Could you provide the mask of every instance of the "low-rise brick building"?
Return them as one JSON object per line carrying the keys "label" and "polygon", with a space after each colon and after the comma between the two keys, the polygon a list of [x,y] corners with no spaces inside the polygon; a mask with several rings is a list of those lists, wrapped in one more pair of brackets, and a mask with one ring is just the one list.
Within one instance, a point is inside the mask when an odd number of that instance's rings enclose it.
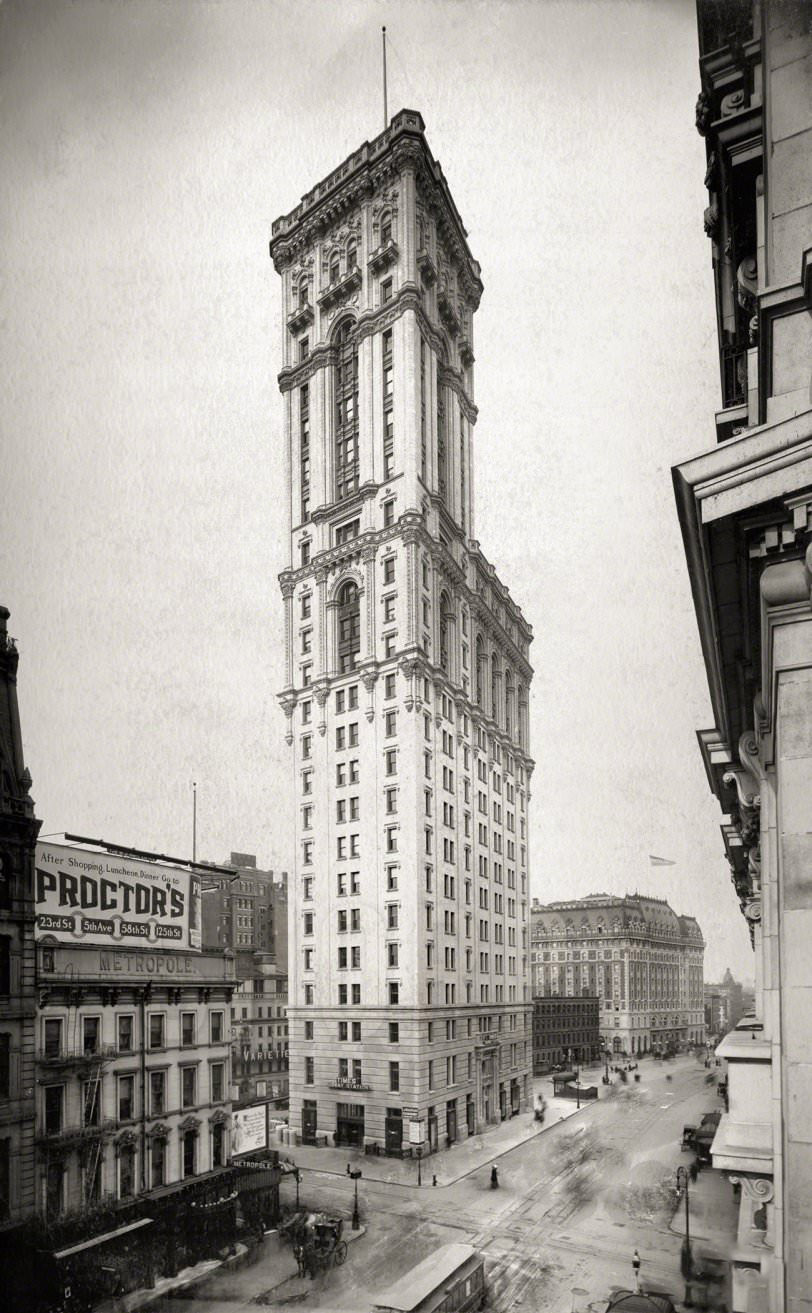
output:
{"label": "low-rise brick building", "polygon": [[600,1013],[598,996],[594,995],[573,997],[534,997],[533,1002],[533,1075],[543,1074],[558,1065],[571,1063],[585,1064],[599,1060],[603,1049],[600,1032]]}

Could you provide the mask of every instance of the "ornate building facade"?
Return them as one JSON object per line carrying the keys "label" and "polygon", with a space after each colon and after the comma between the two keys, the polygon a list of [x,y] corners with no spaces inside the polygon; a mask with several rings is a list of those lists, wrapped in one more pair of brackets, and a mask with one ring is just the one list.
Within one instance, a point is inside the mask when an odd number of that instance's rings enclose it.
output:
{"label": "ornate building facade", "polygon": [[38,1209],[49,1221],[75,1209],[93,1209],[105,1202],[126,1202],[224,1168],[229,1162],[229,1129],[231,1105],[229,1007],[235,983],[231,956],[167,950],[149,951],[125,944],[103,947],[37,944],[39,1000],[37,1050]]}
{"label": "ornate building facade", "polygon": [[531,973],[534,997],[598,996],[600,1000],[600,1031],[603,1048],[615,1053],[635,1055],[653,1051],[662,1052],[704,1042],[703,962],[704,940],[695,918],[676,915],[665,901],[638,895],[623,897],[596,895],[584,899],[541,905],[534,900],[531,910]]}
{"label": "ornate building facade", "polygon": [[6,629],[10,611],[0,606],[0,1233],[11,1229],[35,1210],[34,1130],[35,1126],[34,1069],[36,994],[34,974],[34,930],[33,875],[36,840],[40,826],[30,794],[31,779],[24,762],[17,694],[18,652]]}
{"label": "ornate building facade", "polygon": [[699,0],[700,89],[695,123],[706,144],[708,204],[705,215],[715,278],[722,407],[715,417],[714,445],[674,470],[675,488],[714,718],[698,739],[709,782],[724,815],[722,834],[736,897],[749,926],[755,953],[755,1016],[744,1017],[716,1050],[728,1064],[728,1106],[712,1146],[713,1161],[741,1191],[733,1263],[733,1309],[795,1313],[812,1308],[812,969],[808,946],[812,917],[812,419],[812,44],[808,5],[764,0],[759,4],[720,5]]}
{"label": "ornate building facade", "polygon": [[483,288],[444,174],[427,146],[419,113],[403,110],[377,139],[366,143],[273,225],[271,256],[281,277],[285,324],[282,368],[289,492],[290,564],[281,576],[288,653],[283,705],[296,783],[296,871],[290,898],[290,1126],[308,1142],[379,1143],[398,1154],[420,1139],[434,1147],[507,1116],[528,1104],[531,1038],[527,956],[529,754],[527,728],[531,630],[473,536],[473,318]]}

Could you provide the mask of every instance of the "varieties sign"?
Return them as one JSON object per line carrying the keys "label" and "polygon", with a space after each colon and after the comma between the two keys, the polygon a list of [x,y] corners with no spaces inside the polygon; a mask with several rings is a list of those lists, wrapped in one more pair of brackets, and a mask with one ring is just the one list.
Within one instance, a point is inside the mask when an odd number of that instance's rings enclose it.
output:
{"label": "varieties sign", "polygon": [[267,1147],[267,1118],[265,1103],[232,1110],[231,1135],[231,1146],[233,1156],[235,1156]]}
{"label": "varieties sign", "polygon": [[200,950],[200,876],[181,868],[84,848],[42,842],[37,844],[35,882],[36,937],[52,936],[62,942],[92,944],[130,943],[139,946]]}

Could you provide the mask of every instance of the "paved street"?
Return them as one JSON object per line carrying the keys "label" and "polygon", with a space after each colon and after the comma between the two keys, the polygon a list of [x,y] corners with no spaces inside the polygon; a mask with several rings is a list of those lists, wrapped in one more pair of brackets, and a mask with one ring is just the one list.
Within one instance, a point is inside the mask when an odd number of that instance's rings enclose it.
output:
{"label": "paved street", "polygon": [[[270,1309],[366,1310],[376,1294],[443,1243],[454,1240],[471,1242],[486,1254],[490,1309],[495,1313],[514,1308],[562,1313],[603,1307],[602,1299],[615,1287],[632,1285],[631,1257],[636,1247],[642,1256],[642,1282],[682,1295],[679,1273],[680,1234],[669,1228],[675,1203],[669,1191],[677,1164],[689,1161],[678,1149],[682,1127],[719,1102],[705,1082],[706,1071],[691,1058],[665,1064],[643,1061],[640,1084],[620,1086],[615,1097],[600,1102],[502,1154],[498,1161],[500,1189],[489,1189],[490,1161],[446,1187],[363,1180],[360,1196],[364,1234],[350,1244],[348,1262],[311,1282],[286,1275],[292,1270],[289,1253],[270,1243],[254,1265],[210,1280],[195,1293],[198,1306],[214,1313],[260,1301]],[[304,1173],[301,1198],[309,1205],[351,1217],[351,1182],[339,1175],[315,1170]],[[431,1181],[431,1163],[423,1180]]]}

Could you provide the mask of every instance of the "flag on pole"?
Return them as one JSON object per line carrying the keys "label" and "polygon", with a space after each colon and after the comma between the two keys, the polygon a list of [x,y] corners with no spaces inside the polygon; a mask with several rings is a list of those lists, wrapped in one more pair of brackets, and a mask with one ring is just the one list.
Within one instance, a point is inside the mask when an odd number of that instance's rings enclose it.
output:
{"label": "flag on pole", "polygon": [[672,866],[676,864],[674,861],[653,855],[649,855],[649,859],[651,866]]}

